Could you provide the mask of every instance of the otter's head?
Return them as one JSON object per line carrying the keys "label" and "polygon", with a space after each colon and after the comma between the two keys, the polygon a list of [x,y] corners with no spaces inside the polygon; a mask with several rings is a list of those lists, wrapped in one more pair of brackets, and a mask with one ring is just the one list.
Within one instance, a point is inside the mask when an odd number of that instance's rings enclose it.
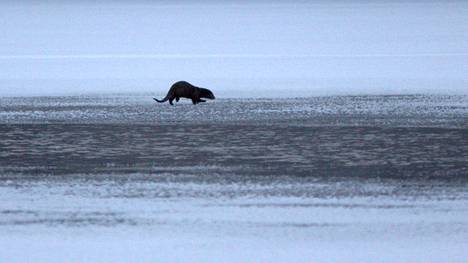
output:
{"label": "otter's head", "polygon": [[200,88],[200,97],[202,98],[213,99],[211,100],[215,99],[215,97],[213,93],[208,89],[202,88]]}

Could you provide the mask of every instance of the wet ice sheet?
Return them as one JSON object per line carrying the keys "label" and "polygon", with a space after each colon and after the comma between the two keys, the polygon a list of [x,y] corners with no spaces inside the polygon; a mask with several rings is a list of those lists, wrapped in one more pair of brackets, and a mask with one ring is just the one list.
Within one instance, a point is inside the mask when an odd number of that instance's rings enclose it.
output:
{"label": "wet ice sheet", "polygon": [[352,176],[367,178],[372,177],[395,178],[451,178],[455,180],[462,178],[467,173],[466,156],[467,149],[466,128],[414,127],[330,126],[309,125],[312,121],[304,120],[293,125],[282,122],[275,124],[244,123],[148,125],[120,124],[16,124],[0,125],[0,130],[3,136],[0,142],[0,171],[4,173],[19,173],[33,176],[39,174],[102,173],[150,173],[167,172],[177,174],[200,167],[219,167],[212,172],[222,175],[257,175],[336,176],[346,178]]}

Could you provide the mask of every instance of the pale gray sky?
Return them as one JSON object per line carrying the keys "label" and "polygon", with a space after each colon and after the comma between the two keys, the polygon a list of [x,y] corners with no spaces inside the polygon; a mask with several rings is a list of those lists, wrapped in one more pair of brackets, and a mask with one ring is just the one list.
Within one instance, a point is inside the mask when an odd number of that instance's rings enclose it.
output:
{"label": "pale gray sky", "polygon": [[468,93],[468,3],[461,1],[387,1],[323,1],[307,2],[234,1],[221,3],[204,1],[153,2],[107,1],[103,3],[81,2],[71,4],[27,2],[1,2],[0,10],[0,95],[47,95],[82,92],[109,92],[165,90],[172,81],[183,79],[226,90],[233,89],[308,89],[313,92],[360,93],[412,93],[419,92]]}

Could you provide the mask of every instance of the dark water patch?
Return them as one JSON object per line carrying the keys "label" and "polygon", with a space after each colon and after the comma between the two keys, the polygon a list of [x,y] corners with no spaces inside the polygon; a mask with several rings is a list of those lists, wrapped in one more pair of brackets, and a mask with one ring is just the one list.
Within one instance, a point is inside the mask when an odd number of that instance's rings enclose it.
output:
{"label": "dark water patch", "polygon": [[101,173],[139,173],[156,174],[168,171],[175,173],[204,173],[244,175],[248,174],[280,176],[286,175],[299,176],[322,176],[339,177],[344,176],[437,178],[448,177],[463,180],[468,172],[468,129],[425,127],[322,127],[308,126],[305,120],[303,126],[243,124],[176,124],[172,125],[86,124],[0,124],[0,171],[4,173],[42,174]]}

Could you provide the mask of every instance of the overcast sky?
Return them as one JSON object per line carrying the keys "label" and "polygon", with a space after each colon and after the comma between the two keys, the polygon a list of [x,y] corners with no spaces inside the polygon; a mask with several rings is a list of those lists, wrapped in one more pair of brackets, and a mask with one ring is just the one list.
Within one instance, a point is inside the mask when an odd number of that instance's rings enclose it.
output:
{"label": "overcast sky", "polygon": [[0,95],[47,95],[93,91],[106,92],[166,90],[172,81],[183,79],[205,86],[215,86],[219,89],[275,89],[292,90],[300,88],[319,93],[412,93],[417,92],[468,93],[468,3],[461,1],[419,1],[405,2],[331,1],[299,2],[292,4],[288,1],[234,1],[221,3],[205,1],[158,2],[108,1],[103,3],[81,2],[70,4],[55,2],[37,3],[33,1],[18,2],[0,2]]}

